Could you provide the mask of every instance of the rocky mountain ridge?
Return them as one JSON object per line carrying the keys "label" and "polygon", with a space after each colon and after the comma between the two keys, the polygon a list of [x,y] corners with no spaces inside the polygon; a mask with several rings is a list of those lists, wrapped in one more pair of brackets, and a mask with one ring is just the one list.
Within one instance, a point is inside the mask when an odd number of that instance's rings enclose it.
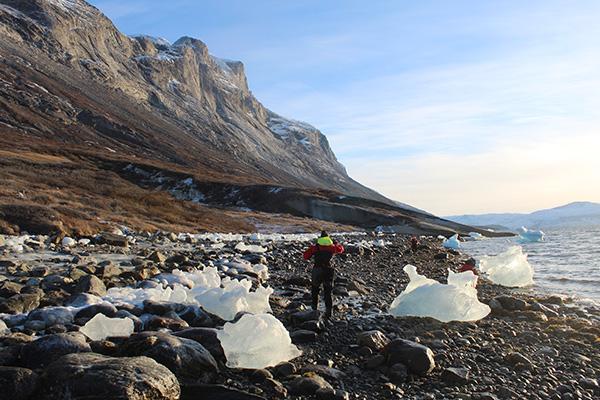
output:
{"label": "rocky mountain ridge", "polygon": [[[202,41],[185,36],[173,43],[145,36],[128,37],[120,32],[99,10],[82,0],[0,0],[0,149],[1,155],[0,228],[8,232],[26,229],[31,231],[70,230],[85,232],[101,229],[105,223],[120,223],[148,229],[192,230],[221,229],[247,231],[262,226],[292,225],[303,226],[328,222],[370,229],[383,224],[405,232],[468,232],[471,228],[445,221],[415,209],[402,207],[351,179],[332,151],[325,136],[309,124],[287,119],[264,107],[249,90],[242,62],[214,58]],[[189,181],[203,190],[202,197],[188,194],[174,196],[183,189],[177,185]],[[165,181],[147,179],[146,172]]]}

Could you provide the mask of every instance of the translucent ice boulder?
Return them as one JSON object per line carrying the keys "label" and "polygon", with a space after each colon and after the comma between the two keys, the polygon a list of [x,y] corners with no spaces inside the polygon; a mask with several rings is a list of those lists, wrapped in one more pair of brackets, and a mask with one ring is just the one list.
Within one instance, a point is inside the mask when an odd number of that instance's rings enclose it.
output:
{"label": "translucent ice boulder", "polygon": [[257,245],[246,245],[245,243],[241,242],[235,246],[235,250],[239,251],[240,252],[259,253],[263,253],[267,251],[267,248]]}
{"label": "translucent ice boulder", "polygon": [[100,313],[97,314],[84,325],[80,330],[85,335],[90,339],[95,341],[99,340],[103,340],[109,337],[129,337],[134,331],[134,321],[128,318],[110,318]]}
{"label": "translucent ice boulder", "polygon": [[524,227],[522,227],[518,230],[519,234],[519,240],[522,242],[539,242],[544,241],[545,235],[541,230],[530,230]]}
{"label": "translucent ice boulder", "polygon": [[482,240],[486,238],[481,234],[477,232],[471,232],[470,231],[469,236],[472,240]]}
{"label": "translucent ice boulder", "polygon": [[456,321],[474,321],[482,319],[490,313],[490,307],[478,301],[476,288],[477,276],[470,271],[459,273],[449,271],[448,284],[442,284],[417,273],[416,266],[406,265],[403,270],[408,274],[410,281],[406,288],[392,303],[389,310],[390,314],[397,316],[412,316],[431,317],[443,322]]}
{"label": "translucent ice boulder", "polygon": [[232,280],[225,278],[222,282],[222,287],[214,288],[204,292],[196,296],[194,300],[207,311],[218,316],[224,320],[230,320],[234,319],[237,313],[243,311],[257,314],[271,312],[269,301],[269,297],[273,292],[273,288],[260,286],[253,292],[251,291],[252,283],[247,280]]}
{"label": "translucent ice boulder", "polygon": [[289,333],[281,322],[271,314],[262,314],[256,315],[246,314],[235,323],[225,323],[223,330],[217,331],[217,335],[225,354],[227,361],[226,366],[232,368],[261,369],[276,365],[282,362],[288,361],[301,355],[301,351],[292,343]]}
{"label": "translucent ice boulder", "polygon": [[484,256],[479,262],[479,270],[483,273],[494,283],[504,286],[511,287],[523,287],[533,284],[533,269],[527,260],[527,255],[523,253],[521,246],[512,246],[506,251],[495,256]]}
{"label": "translucent ice boulder", "polygon": [[123,303],[137,305],[141,306],[145,300],[148,300],[160,302],[166,302],[185,303],[188,297],[187,292],[181,285],[177,284],[173,288],[169,287],[163,288],[159,285],[158,287],[150,288],[113,287],[107,290],[107,294],[102,298],[105,300],[115,304]]}
{"label": "translucent ice boulder", "polygon": [[460,248],[460,242],[458,239],[458,234],[456,234],[451,237],[443,241],[443,247],[451,249],[456,249]]}

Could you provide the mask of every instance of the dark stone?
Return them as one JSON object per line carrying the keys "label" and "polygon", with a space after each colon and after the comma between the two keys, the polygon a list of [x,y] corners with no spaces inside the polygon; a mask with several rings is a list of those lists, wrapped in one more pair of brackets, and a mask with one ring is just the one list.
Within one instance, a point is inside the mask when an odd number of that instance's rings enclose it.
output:
{"label": "dark stone", "polygon": [[318,320],[320,316],[320,312],[317,310],[306,310],[304,311],[300,311],[296,312],[291,315],[291,320],[296,324],[300,324],[307,321],[314,320]]}
{"label": "dark stone", "polygon": [[436,260],[448,260],[448,254],[446,253],[439,253],[434,256],[435,261]]}
{"label": "dark stone", "polygon": [[528,303],[521,299],[511,296],[505,295],[494,297],[501,304],[504,309],[511,311],[519,310],[522,311],[526,310],[528,307]]}
{"label": "dark stone", "polygon": [[10,281],[4,281],[0,283],[0,297],[7,298],[20,293],[23,287],[23,285]]}
{"label": "dark stone", "polygon": [[371,330],[373,331],[368,331],[359,333],[357,337],[357,341],[359,345],[365,346],[375,351],[378,351],[382,349],[389,343],[389,339],[380,331],[376,330]]}
{"label": "dark stone", "polygon": [[311,285],[311,279],[306,276],[302,275],[296,275],[287,279],[285,282],[287,285],[291,285],[303,287],[310,287]]}
{"label": "dark stone", "polygon": [[11,297],[7,299],[0,301],[0,313],[14,314],[27,313],[32,311],[36,309],[40,304],[41,296],[37,294],[18,294]]}
{"label": "dark stone", "polygon": [[171,311],[175,311],[175,312],[183,310],[185,306],[176,303],[162,302],[153,301],[149,300],[145,300],[143,303],[143,308],[145,313],[156,315],[160,315],[161,316],[166,314]]}
{"label": "dark stone", "polygon": [[451,386],[455,386],[467,384],[469,381],[469,376],[470,374],[468,369],[464,368],[456,368],[450,367],[452,368],[447,368],[442,371],[441,378],[447,385]]}
{"label": "dark stone", "polygon": [[145,323],[145,329],[151,331],[160,329],[165,328],[170,330],[177,331],[184,329],[189,328],[189,324],[182,319],[178,318],[173,318],[158,316],[154,316]]}
{"label": "dark stone", "polygon": [[427,374],[432,371],[435,365],[433,352],[427,347],[414,342],[402,339],[395,339],[387,345],[384,350],[387,360],[388,365],[393,365],[399,363],[404,364],[409,370],[412,373],[423,375]]}
{"label": "dark stone", "polygon": [[218,371],[217,363],[209,351],[199,343],[193,340],[161,332],[143,332],[134,335],[121,345],[121,354],[127,356],[147,356],[166,366],[176,375],[181,382],[189,381],[206,383],[210,382]]}
{"label": "dark stone", "polygon": [[306,321],[301,324],[298,326],[300,330],[305,330],[317,332],[322,332],[325,328],[323,323],[322,320],[313,320],[311,321]]}
{"label": "dark stone", "polygon": [[314,375],[306,376],[301,376],[297,377],[291,381],[288,385],[288,389],[290,394],[297,395],[314,395],[319,389],[326,390],[333,390],[333,387],[324,379],[318,375]]}
{"label": "dark stone", "polygon": [[110,303],[104,301],[103,303],[91,305],[82,309],[75,315],[75,319],[82,318],[93,318],[97,314],[102,314],[110,318],[114,318],[117,313],[116,307]]}
{"label": "dark stone", "polygon": [[295,365],[293,363],[289,362],[283,362],[273,367],[273,371],[275,375],[275,376],[282,377],[286,377],[295,374],[297,370]]}
{"label": "dark stone", "polygon": [[44,367],[52,363],[66,354],[90,352],[91,350],[90,346],[86,343],[86,339],[84,335],[80,333],[61,333],[42,337],[23,346],[21,352],[21,362],[23,366],[33,369]]}
{"label": "dark stone", "polygon": [[85,354],[72,354],[64,356],[49,366],[45,371],[43,379],[43,399],[50,400],[62,399],[77,400],[101,399],[146,400],[178,400],[180,396],[180,386],[175,376],[164,366],[147,357],[115,358],[93,353]]}
{"label": "dark stone", "polygon": [[191,305],[178,313],[179,317],[186,321],[190,326],[195,327],[206,327],[210,328],[215,327],[215,322],[213,318],[206,312],[201,308],[197,306]]}
{"label": "dark stone", "polygon": [[291,339],[294,344],[303,344],[316,342],[318,338],[318,334],[316,332],[307,330],[297,330],[289,334],[291,338]]}
{"label": "dark stone", "polygon": [[334,380],[340,381],[346,378],[346,374],[340,370],[330,367],[322,365],[311,365],[309,364],[301,369],[301,374],[310,373],[315,373],[326,378]]}
{"label": "dark stone", "polygon": [[151,261],[152,261],[156,263],[164,263],[166,260],[166,256],[160,252],[156,251],[153,251],[147,258]]}
{"label": "dark stone", "polygon": [[106,295],[106,287],[102,281],[97,277],[93,275],[86,275],[79,279],[73,291],[73,294],[82,293],[89,293],[101,297]]}
{"label": "dark stone", "polygon": [[113,246],[123,247],[127,247],[128,245],[128,240],[125,236],[109,233],[102,233],[97,239],[97,241],[101,244],[107,244]]}
{"label": "dark stone", "polygon": [[207,349],[215,358],[224,360],[225,358],[224,352],[220,342],[217,336],[217,329],[199,327],[201,328],[189,328],[172,334],[175,336],[190,339],[199,343]]}
{"label": "dark stone", "polygon": [[34,371],[25,368],[11,367],[0,367],[0,398],[14,400],[25,400],[30,399],[35,392],[39,384],[39,376]]}

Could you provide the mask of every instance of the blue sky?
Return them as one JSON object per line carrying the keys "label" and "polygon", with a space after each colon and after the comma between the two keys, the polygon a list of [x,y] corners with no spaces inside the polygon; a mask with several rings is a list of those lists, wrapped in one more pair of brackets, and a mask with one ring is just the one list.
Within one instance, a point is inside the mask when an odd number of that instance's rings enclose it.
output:
{"label": "blue sky", "polygon": [[341,1],[272,1],[112,0],[94,0],[90,2],[104,11],[125,34],[148,34],[174,41],[185,34],[205,41],[213,55],[244,61],[251,90],[263,104],[282,115],[312,123],[326,134],[336,154],[354,178],[388,196],[441,215],[498,211],[530,211],[578,200],[600,201],[600,23],[600,2],[596,1]]}

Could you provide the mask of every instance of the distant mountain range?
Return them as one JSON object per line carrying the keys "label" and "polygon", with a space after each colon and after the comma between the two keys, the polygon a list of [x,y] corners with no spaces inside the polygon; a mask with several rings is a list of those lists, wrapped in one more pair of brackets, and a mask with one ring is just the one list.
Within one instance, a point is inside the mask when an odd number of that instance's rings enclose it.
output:
{"label": "distant mountain range", "polygon": [[522,226],[530,228],[544,228],[574,226],[581,226],[600,225],[600,203],[586,202],[574,202],[566,205],[553,208],[536,211],[528,214],[512,213],[500,213],[473,215],[458,215],[445,217],[446,219],[466,225],[493,227],[505,227],[511,229],[516,229]]}

